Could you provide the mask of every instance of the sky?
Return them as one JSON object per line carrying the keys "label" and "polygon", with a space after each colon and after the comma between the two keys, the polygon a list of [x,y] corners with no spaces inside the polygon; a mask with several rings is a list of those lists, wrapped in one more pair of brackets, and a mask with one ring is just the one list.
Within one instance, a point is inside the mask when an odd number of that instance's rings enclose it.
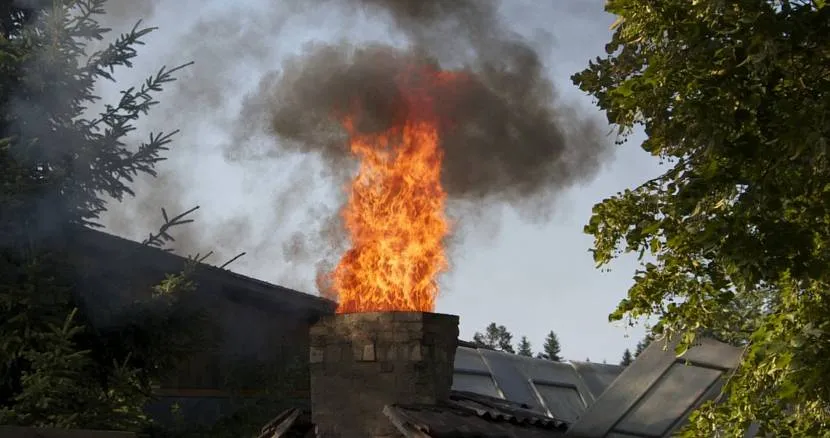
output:
{"label": "sky", "polygon": [[[228,266],[232,271],[316,295],[315,275],[321,261],[336,259],[337,249],[325,240],[329,217],[335,215],[343,194],[327,168],[312,154],[291,153],[279,147],[279,140],[263,135],[241,135],[259,115],[244,111],[244,103],[262,91],[257,86],[315,43],[328,42],[406,44],[407,39],[381,18],[327,5],[301,9],[303,1],[239,0],[184,0],[163,3],[152,0],[110,0],[104,24],[118,33],[128,30],[138,19],[159,29],[147,36],[132,69],[118,70],[116,83],[102,83],[97,90],[104,102],[116,100],[119,90],[139,83],[161,67],[194,62],[158,95],[159,104],[135,125],[138,129],[130,141],[134,146],[152,131],[180,129],[156,178],[141,178],[135,183],[137,197],[112,202],[103,222],[108,232],[139,241],[161,224],[161,207],[174,214],[198,205],[194,223],[173,231],[176,252],[184,255],[214,251],[208,263],[219,265],[243,251],[247,254]],[[492,321],[507,327],[517,341],[524,334],[537,350],[550,330],[557,332],[565,359],[617,362],[625,348],[633,348],[645,329],[608,323],[608,315],[630,287],[637,261],[632,258],[619,259],[608,273],[597,269],[589,252],[591,237],[582,233],[594,203],[659,174],[658,161],[639,149],[640,134],[604,157],[598,171],[567,186],[555,188],[557,196],[538,200],[549,214],[530,217],[506,203],[488,202],[473,214],[467,209],[451,209],[456,226],[449,252],[451,268],[440,280],[441,292],[435,311],[460,315],[461,338],[468,339]],[[589,59],[603,55],[613,17],[603,11],[601,0],[502,0],[499,15],[504,25],[530,42],[545,62],[546,72],[569,111],[575,111],[606,124],[589,97],[577,90],[568,77],[586,66]],[[603,125],[604,141],[612,143],[611,128]]]}

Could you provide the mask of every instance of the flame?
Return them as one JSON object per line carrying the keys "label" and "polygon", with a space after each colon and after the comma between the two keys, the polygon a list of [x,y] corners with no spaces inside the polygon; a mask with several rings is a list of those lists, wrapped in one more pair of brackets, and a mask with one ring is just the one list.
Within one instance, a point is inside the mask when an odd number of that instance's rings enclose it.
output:
{"label": "flame", "polygon": [[440,132],[446,123],[437,116],[435,102],[449,97],[463,75],[458,73],[439,71],[431,67],[417,66],[407,70],[396,78],[401,97],[396,107],[395,122],[384,131],[368,134],[359,132],[355,123],[360,111],[352,111],[341,120],[349,136],[350,151],[360,162],[359,170],[348,187],[348,200],[341,212],[351,244],[329,276],[329,287],[338,300],[338,313],[382,311],[433,311],[439,290],[436,278],[450,267],[442,243],[451,228],[445,214],[446,193],[441,185],[441,165],[443,154],[440,145]]}

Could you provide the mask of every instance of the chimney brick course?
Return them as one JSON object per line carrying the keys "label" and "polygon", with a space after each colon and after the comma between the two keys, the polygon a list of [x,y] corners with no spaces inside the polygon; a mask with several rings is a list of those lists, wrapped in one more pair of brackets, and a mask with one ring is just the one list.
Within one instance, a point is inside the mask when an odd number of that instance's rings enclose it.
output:
{"label": "chimney brick course", "polygon": [[449,398],[453,375],[453,365],[458,335],[458,316],[421,312],[373,312],[325,316],[310,328],[310,350],[309,354],[311,385],[312,420],[318,429],[318,436],[327,438],[400,437],[399,433],[383,413],[384,406],[395,403],[434,404]]}

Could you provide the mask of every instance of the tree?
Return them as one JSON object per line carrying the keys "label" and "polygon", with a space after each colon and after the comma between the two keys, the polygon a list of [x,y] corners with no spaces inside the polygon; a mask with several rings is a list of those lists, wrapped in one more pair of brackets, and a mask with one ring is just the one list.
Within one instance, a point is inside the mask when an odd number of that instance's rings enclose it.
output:
{"label": "tree", "polygon": [[506,331],[505,327],[501,325],[500,335],[498,343],[498,348],[502,351],[509,353],[516,353],[512,345],[512,334]]}
{"label": "tree", "polygon": [[495,322],[491,322],[485,329],[484,333],[479,332],[475,332],[473,338],[474,342],[477,346],[482,348],[497,349],[499,332],[498,327]]}
{"label": "tree", "polygon": [[654,339],[653,335],[647,333],[644,338],[637,343],[634,355],[634,358],[638,357],[651,343]]}
{"label": "tree", "polygon": [[[86,42],[103,39],[105,32],[94,18],[103,12],[104,0],[8,2],[0,11],[0,200],[0,364],[0,424],[140,430],[146,423],[144,408],[153,384],[177,355],[179,344],[189,339],[181,329],[198,326],[189,319],[180,319],[180,300],[195,288],[188,271],[170,276],[130,311],[130,326],[102,329],[91,325],[87,310],[96,303],[85,302],[77,285],[70,254],[72,231],[82,226],[92,226],[106,207],[106,198],[120,200],[133,193],[129,186],[137,174],[153,174],[174,133],[154,133],[134,150],[123,143],[124,136],[134,129],[133,123],[156,103],[153,97],[180,67],[160,70],[140,86],[125,90],[118,101],[104,106],[103,112],[89,119],[86,109],[99,99],[92,93],[98,79],[112,80],[115,68],[130,67],[141,39],[153,29],[135,27],[98,53],[85,53]],[[180,216],[169,221],[145,243],[160,246],[170,226],[189,221]],[[134,335],[126,338],[125,328]]]}
{"label": "tree", "polygon": [[665,173],[598,203],[585,230],[594,237],[593,254],[598,266],[606,265],[622,252],[639,254],[641,263],[627,297],[610,316],[612,320],[658,317],[658,332],[680,338],[679,354],[700,334],[720,337],[746,348],[740,367],[728,381],[720,404],[708,404],[694,414],[686,436],[741,436],[752,421],[760,425],[759,436],[823,436],[830,421],[830,335],[830,176],[827,115],[830,108],[830,10],[823,1],[773,0],[700,1],[662,0],[646,4],[635,0],[611,0],[605,10],[618,16],[606,55],[573,76],[574,83],[591,96],[617,127],[623,144],[635,127],[643,127],[647,138],[640,147],[665,164]]}
{"label": "tree", "polygon": [[554,331],[550,331],[546,337],[543,346],[543,352],[537,354],[537,357],[553,361],[561,361],[562,359],[560,356],[561,349],[559,341],[557,336]]}
{"label": "tree", "polygon": [[475,333],[473,338],[475,343],[480,347],[503,351],[510,353],[516,353],[512,345],[512,334],[502,325],[497,325],[494,321],[486,327],[484,334],[477,332]]}
{"label": "tree", "polygon": [[531,357],[533,356],[532,348],[530,343],[526,336],[522,336],[518,345],[517,354],[522,356]]}
{"label": "tree", "polygon": [[634,360],[634,356],[628,348],[626,348],[623,353],[622,358],[620,362],[620,365],[626,367],[631,364]]}

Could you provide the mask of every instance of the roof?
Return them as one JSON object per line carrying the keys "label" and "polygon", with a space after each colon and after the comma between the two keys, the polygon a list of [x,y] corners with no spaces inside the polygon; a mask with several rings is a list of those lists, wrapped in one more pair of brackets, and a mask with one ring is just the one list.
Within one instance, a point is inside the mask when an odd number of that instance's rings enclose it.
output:
{"label": "roof", "polygon": [[[414,428],[415,436],[427,429],[437,436],[465,436],[462,431],[485,427],[489,430],[508,429],[524,436],[546,429],[547,423],[537,421],[542,418],[557,422],[556,431],[570,423],[568,435],[587,437],[621,436],[634,437],[667,437],[683,424],[694,409],[720,392],[723,375],[740,362],[741,349],[705,338],[678,360],[671,345],[665,350],[665,342],[654,342],[627,368],[596,363],[556,362],[476,348],[468,343],[460,344],[456,353],[453,386],[454,399],[446,404],[433,406],[399,405],[389,406],[385,414],[400,427]],[[336,307],[334,302],[201,263],[196,271],[200,283],[221,288],[207,288],[253,304],[291,310],[312,310],[316,314],[333,313]],[[75,246],[96,260],[121,260],[124,255],[136,255],[139,261],[130,261],[129,270],[137,265],[155,272],[170,273],[181,269],[187,259],[172,253],[92,229],[81,228]],[[293,418],[282,418],[283,424],[290,419],[295,431],[300,424],[311,425],[297,410]],[[97,262],[92,269],[101,269]]]}
{"label": "roof", "polygon": [[[627,368],[596,363],[556,362],[477,348],[468,343],[460,343],[456,353],[452,400],[432,407],[402,404],[387,407],[385,414],[400,428],[413,431],[411,436],[524,436],[568,429],[568,435],[586,437],[622,436],[633,437],[667,437],[685,422],[691,411],[720,392],[723,375],[739,363],[742,349],[705,338],[678,360],[671,345],[666,349],[665,342],[654,342]],[[254,304],[285,309],[307,309],[316,314],[334,313],[336,302],[262,281],[206,264],[198,264],[197,273],[199,283],[217,287],[208,288]],[[83,254],[98,260],[117,261],[128,255],[139,259],[130,261],[129,269],[141,268],[163,273],[175,272],[183,267],[187,259],[163,250],[88,228],[79,228],[75,245]],[[301,411],[294,409],[275,419],[276,423],[294,425],[283,436],[303,436],[310,428],[310,417]],[[481,427],[491,431],[503,430],[503,435],[474,435]],[[92,269],[104,269],[97,262]]]}
{"label": "roof", "polygon": [[691,412],[705,401],[714,399],[721,391],[725,375],[739,364],[744,350],[727,344],[703,338],[679,359],[674,350],[678,340],[668,343],[664,340],[655,340],[626,368],[588,409],[571,426],[568,434],[583,437],[668,437],[685,424]]}
{"label": "roof", "polygon": [[738,365],[742,349],[709,339],[703,339],[679,359],[673,351],[676,342],[667,345],[664,340],[654,341],[629,367],[583,362],[556,362],[526,357],[485,349],[478,349],[467,343],[460,343],[456,355],[453,389],[473,392],[524,404],[537,413],[561,419],[570,424],[568,435],[586,437],[625,436],[632,438],[669,436],[686,422],[691,412],[705,401],[713,399],[720,393],[724,374]]}
{"label": "roof", "polygon": [[[568,425],[564,422],[538,413],[523,405],[501,399],[460,391],[453,391],[448,401],[433,405],[401,404],[387,405],[383,412],[401,433],[404,437],[431,438],[538,438],[564,435]],[[307,410],[289,409],[279,415],[262,429],[259,438],[307,437],[315,437],[310,420],[310,414]]]}
{"label": "roof", "polygon": [[497,397],[526,405],[535,412],[571,422],[576,421],[582,414],[605,390],[623,370],[622,366],[593,363],[569,362],[559,362],[523,356],[485,349],[473,348],[464,343],[456,351],[453,389]]}
{"label": "roof", "polygon": [[420,438],[428,437],[435,438],[497,438],[506,437],[523,438],[550,437],[564,434],[568,427],[566,423],[531,410],[526,406],[516,404],[508,401],[465,392],[454,391],[448,402],[430,406],[402,404],[387,406],[383,412],[405,437]]}
{"label": "roof", "polygon": [[[231,293],[250,302],[270,306],[313,309],[325,313],[333,313],[337,304],[327,299],[266,282],[211,265],[199,263],[197,267],[197,275],[202,283],[221,284],[227,293]],[[92,255],[98,260],[117,260],[127,256],[136,257],[138,262],[131,261],[132,266],[138,264],[143,268],[164,273],[173,273],[182,269],[188,259],[165,250],[143,244],[98,230],[77,226],[73,246],[82,252]],[[94,269],[100,269],[99,263]]]}
{"label": "roof", "polygon": [[[581,362],[556,362],[472,347],[467,343],[460,343],[456,353],[453,391],[449,401],[433,405],[399,404],[387,406],[383,412],[405,437],[429,438],[506,437],[525,438],[563,436],[590,438],[612,437],[645,438],[668,437],[685,422],[691,411],[720,392],[723,375],[740,362],[741,348],[704,338],[681,358],[676,357],[673,346],[659,340],[652,342],[629,367]],[[260,438],[314,437],[308,411],[290,410],[284,412],[265,427]]]}

